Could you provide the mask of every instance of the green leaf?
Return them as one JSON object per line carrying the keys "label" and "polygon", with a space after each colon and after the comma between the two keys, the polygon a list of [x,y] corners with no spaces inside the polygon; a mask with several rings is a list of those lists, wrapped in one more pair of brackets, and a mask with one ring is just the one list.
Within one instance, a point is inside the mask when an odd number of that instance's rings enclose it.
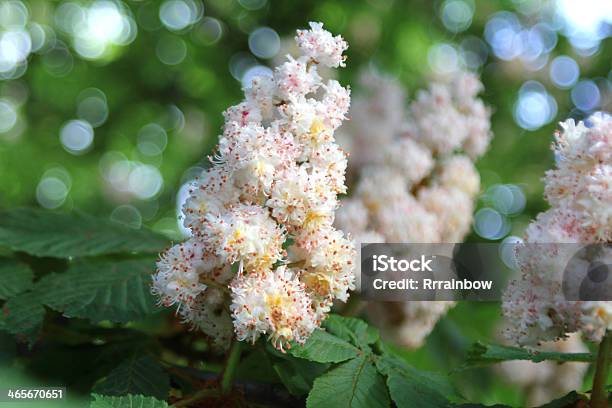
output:
{"label": "green leaf", "polygon": [[144,260],[123,260],[121,261],[81,261],[74,264],[64,273],[47,275],[37,282],[31,290],[11,298],[4,304],[0,318],[0,328],[10,333],[23,336],[30,342],[34,341],[41,329],[45,313],[44,304],[68,317],[86,318],[94,322],[105,320],[121,323],[140,319],[158,310],[150,291],[150,276],[154,267],[153,262]]}
{"label": "green leaf", "polygon": [[540,362],[548,360],[563,362],[590,362],[595,361],[596,357],[594,353],[564,353],[554,352],[534,351],[516,347],[512,347],[476,342],[472,346],[468,351],[466,363],[467,367],[479,366],[501,362],[509,360],[529,360],[535,362]]}
{"label": "green leaf", "polygon": [[[154,344],[154,339],[144,333],[126,329],[112,329],[92,328],[83,330],[83,334],[90,338],[89,342],[76,345],[71,342],[64,343],[64,337],[50,330],[56,325],[48,325],[45,329],[44,343],[40,345],[44,348],[44,352],[32,353],[23,361],[31,375],[42,378],[53,378],[57,384],[69,384],[71,392],[89,392],[97,381],[106,376],[122,363],[136,355],[140,356],[150,351],[157,350],[158,345]],[[86,325],[84,321],[69,320],[61,322],[63,327],[77,329]]]}
{"label": "green leaf", "polygon": [[379,329],[373,326],[368,326],[365,334],[365,338],[367,343],[370,344],[376,343],[380,338],[380,334]]}
{"label": "green leaf", "polygon": [[13,337],[9,334],[0,332],[0,367],[9,367],[12,363],[17,354],[17,350],[15,341]]}
{"label": "green leaf", "polygon": [[140,319],[158,310],[150,290],[151,274],[154,269],[153,262],[145,260],[124,260],[120,261],[81,261],[74,264],[65,273],[46,275],[36,286],[36,290],[42,294],[42,302],[49,307],[62,313],[67,317],[86,318],[94,322],[105,320],[116,322],[126,322]]}
{"label": "green leaf", "polygon": [[367,349],[367,345],[375,343],[379,338],[379,333],[377,329],[368,325],[366,322],[360,319],[351,317],[345,317],[333,314],[332,314],[324,321],[323,326],[331,333],[346,341],[350,342],[356,346]]}
{"label": "green leaf", "polygon": [[351,317],[346,317],[334,314],[330,314],[323,323],[323,325],[327,330],[335,335],[348,341],[353,340],[356,333],[359,334],[365,333],[367,329],[367,323],[363,320]]}
{"label": "green leaf", "polygon": [[[237,379],[254,381],[262,383],[278,383],[279,379],[273,368],[272,358],[275,354],[278,351],[272,347],[273,352],[266,352],[266,347],[259,347],[260,343],[256,347],[250,348],[242,352],[235,376]],[[284,356],[286,355],[278,352]]]}
{"label": "green leaf", "polygon": [[307,408],[337,408],[341,407],[364,408],[388,407],[390,403],[383,377],[378,372],[367,356],[363,355],[357,358],[347,361],[332,369],[315,380],[311,391],[307,399]]}
{"label": "green leaf", "polygon": [[360,351],[351,344],[344,340],[317,328],[312,334],[303,346],[295,345],[289,351],[293,356],[321,363],[335,362],[335,363],[344,361],[356,357]]}
{"label": "green leaf", "polygon": [[0,300],[5,300],[9,298],[25,291],[32,286],[33,273],[28,266],[11,259],[0,259]]}
{"label": "green leaf", "polygon": [[274,370],[283,384],[292,395],[301,396],[307,394],[310,390],[315,379],[324,373],[330,365],[324,364],[316,363],[301,359],[288,358],[277,362],[273,364]]}
{"label": "green leaf", "polygon": [[68,214],[51,212],[37,209],[22,208],[0,212],[0,245],[4,245],[16,251],[22,251],[37,256],[57,257],[61,258],[91,256],[129,252],[158,253],[168,245],[168,241],[165,237],[144,229],[133,229],[109,220],[101,219],[78,212]]}
{"label": "green leaf", "polygon": [[24,338],[31,343],[35,341],[40,332],[45,314],[45,309],[41,303],[39,294],[33,291],[29,291],[11,298],[3,305],[0,316],[1,321],[0,328],[10,333]]}
{"label": "green leaf", "polygon": [[151,396],[163,400],[167,399],[170,388],[169,377],[167,374],[156,360],[150,356],[147,355],[143,356],[135,356],[126,360],[112,371],[95,386],[93,391],[100,394],[107,395],[118,396],[130,394],[138,394],[146,396]]}
{"label": "green leaf", "polygon": [[94,401],[91,401],[90,408],[168,408],[169,406],[165,401],[161,401],[152,397],[147,397],[140,395],[130,395],[118,397],[116,396],[104,396],[96,394],[93,394]]}
{"label": "green leaf", "polygon": [[385,353],[376,360],[376,366],[380,373],[386,376],[386,380],[390,393],[392,399],[398,407],[407,406],[418,408],[428,408],[447,407],[450,405],[449,398],[457,398],[455,391],[450,383],[445,377],[432,373],[418,370],[405,363],[402,359],[391,354]]}

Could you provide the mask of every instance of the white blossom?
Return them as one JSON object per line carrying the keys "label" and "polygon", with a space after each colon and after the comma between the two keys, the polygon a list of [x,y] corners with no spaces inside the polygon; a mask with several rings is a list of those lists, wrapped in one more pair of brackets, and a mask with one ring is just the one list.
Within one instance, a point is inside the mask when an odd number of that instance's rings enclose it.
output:
{"label": "white blossom", "polygon": [[473,74],[463,72],[444,81],[432,83],[427,91],[418,91],[416,99],[410,106],[410,127],[418,140],[432,149],[433,153],[446,154],[462,148],[471,158],[477,158],[485,152],[491,138],[490,125],[490,111],[476,95],[484,87]]}
{"label": "white blossom", "polygon": [[332,220],[337,203],[334,179],[330,173],[318,167],[310,168],[305,164],[288,168],[274,184],[272,188],[270,197],[267,202],[267,206],[272,209],[272,214],[279,222],[286,223],[289,230],[293,231],[297,228],[316,220]]}
{"label": "white blossom", "polygon": [[429,211],[409,194],[403,199],[392,202],[378,210],[374,216],[377,229],[382,232],[388,242],[403,243],[428,243],[439,242],[441,239],[441,225],[435,213]]}
{"label": "white blossom", "polygon": [[612,330],[612,301],[587,301],[582,304],[582,310],[581,323],[588,333],[590,333],[596,337],[600,338],[606,330]]}
{"label": "white blossom", "polygon": [[387,163],[387,165],[397,170],[405,182],[410,186],[418,183],[431,173],[434,166],[434,161],[430,150],[424,146],[410,138],[401,138],[396,141],[380,147],[383,151],[382,156],[382,161]]}
{"label": "white blossom", "polygon": [[316,235],[310,237],[311,241],[305,248],[308,255],[305,260],[305,270],[301,279],[317,298],[331,300],[335,298],[345,302],[348,298],[348,291],[354,289],[354,269],[355,251],[351,240],[345,237],[342,232],[330,226],[328,229],[321,228]]}
{"label": "white blossom", "polygon": [[441,186],[445,188],[456,188],[471,197],[475,197],[479,193],[480,187],[480,177],[475,167],[473,162],[469,157],[462,155],[454,155],[441,162],[439,169],[438,181]]}
{"label": "white blossom", "polygon": [[256,205],[239,204],[222,214],[209,213],[203,223],[202,242],[228,264],[239,262],[246,268],[250,270],[261,270],[266,269],[282,258],[282,244],[285,238],[283,229],[271,218],[267,209]]}
{"label": "white blossom", "polygon": [[340,35],[333,37],[331,33],[323,29],[323,23],[309,22],[310,30],[297,30],[296,42],[302,53],[318,63],[330,67],[345,67],[343,53],[349,46]]}
{"label": "white blossom", "polygon": [[225,121],[225,127],[233,127],[236,123],[240,126],[245,126],[248,124],[252,124],[256,125],[261,124],[262,120],[263,120],[261,112],[257,106],[251,103],[244,101],[237,105],[229,107],[223,114]]}
{"label": "white blossom", "polygon": [[310,161],[314,167],[323,170],[329,180],[329,184],[334,191],[339,194],[343,194],[346,193],[345,177],[347,166],[347,154],[335,143],[326,143],[328,144],[321,145],[312,151]]}
{"label": "white blossom", "polygon": [[231,343],[234,331],[231,317],[225,306],[225,295],[219,288],[209,288],[196,298],[192,307],[188,309],[183,309],[179,312],[182,318],[183,322],[190,325],[192,329],[199,330],[206,334],[211,341],[214,349],[221,351],[226,350]]}
{"label": "white blossom", "polygon": [[473,197],[456,188],[452,187],[433,186],[421,189],[418,194],[418,202],[429,212],[434,215],[439,226],[440,239],[446,242],[458,242],[462,241],[469,231],[471,226],[473,209]]}
{"label": "white blossom", "polygon": [[207,254],[204,246],[196,241],[191,240],[184,243],[173,246],[161,256],[157,263],[158,272],[154,277],[152,290],[160,299],[160,304],[167,307],[178,303],[188,309],[193,305],[197,296],[206,290],[207,285],[201,282],[202,275],[207,274],[218,266],[218,261],[213,255]]}
{"label": "white blossom", "polygon": [[348,198],[344,200],[343,199],[340,207],[337,211],[335,221],[336,225],[343,230],[347,231],[352,234],[357,234],[361,233],[367,229],[369,221],[368,220],[368,210],[362,201],[354,198]]}
{"label": "white blossom", "polygon": [[184,216],[183,222],[186,228],[190,228],[194,234],[198,234],[205,217],[208,213],[219,214],[223,212],[230,206],[238,202],[240,192],[233,184],[230,172],[220,166],[204,170],[199,178],[190,186],[189,195],[182,209]]}
{"label": "white blossom", "polygon": [[287,99],[293,96],[304,96],[315,91],[322,81],[318,74],[315,66],[308,67],[309,60],[305,56],[296,60],[289,55],[287,61],[275,69],[275,79],[280,99]]}
{"label": "white blossom", "polygon": [[[269,121],[273,119],[275,105],[277,97],[276,93],[277,89],[273,78],[266,76],[260,76],[252,79],[249,87],[245,89],[245,100],[244,104],[257,112],[261,118],[257,119],[253,118],[255,122]],[[234,119],[226,115],[226,122],[236,121]],[[246,124],[242,118],[238,119],[242,126]]]}
{"label": "white blossom", "polygon": [[227,127],[224,136],[220,139],[218,153],[215,158],[216,162],[222,164],[232,172],[234,184],[250,196],[256,196],[260,193],[268,193],[277,171],[295,162],[298,152],[291,134],[277,132],[273,127],[265,128],[261,126],[250,124],[243,126],[236,125]]}
{"label": "white blossom", "polygon": [[369,165],[363,169],[356,188],[356,194],[363,202],[366,207],[372,211],[377,211],[391,203],[404,200],[410,193],[408,189],[409,185],[402,177],[400,172],[385,165]]}
{"label": "white blossom", "polygon": [[340,126],[347,117],[350,106],[350,90],[340,85],[339,81],[333,80],[329,80],[327,83],[322,85],[325,90],[325,93],[321,103],[317,106],[324,119],[325,124],[329,126],[334,130]]}
{"label": "white blossom", "polygon": [[237,339],[253,342],[262,334],[267,334],[271,339],[274,345],[281,350],[290,346],[291,341],[303,344],[317,326],[312,307],[312,301],[305,290],[304,284],[299,281],[297,271],[281,266],[274,270],[270,270],[258,274],[250,273],[237,276],[231,284],[232,298],[231,308]]}

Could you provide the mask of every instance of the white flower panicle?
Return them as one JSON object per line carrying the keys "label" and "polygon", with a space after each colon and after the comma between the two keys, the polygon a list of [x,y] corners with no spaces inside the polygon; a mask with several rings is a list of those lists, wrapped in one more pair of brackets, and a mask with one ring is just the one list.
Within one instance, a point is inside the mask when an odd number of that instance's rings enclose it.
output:
{"label": "white flower panicle", "polygon": [[[570,333],[580,331],[592,340],[599,340],[605,331],[612,329],[612,301],[577,301],[581,284],[584,280],[589,267],[590,258],[577,259],[576,253],[581,246],[590,244],[601,245],[598,261],[605,265],[612,265],[612,249],[609,245],[612,238],[612,117],[606,114],[597,114],[589,118],[590,128],[580,121],[577,125],[571,118],[561,125],[562,131],[556,133],[553,148],[556,155],[556,167],[548,171],[544,177],[546,197],[552,208],[538,215],[526,230],[524,244],[517,247],[517,259],[520,270],[520,278],[511,282],[504,295],[503,311],[510,324],[506,334],[512,340],[521,345],[534,345],[540,342],[564,338]],[[610,293],[610,288],[605,289],[602,285],[610,285],[609,279],[600,284],[601,289]],[[572,273],[568,273],[568,265],[572,265]]]}
{"label": "white flower panicle", "polygon": [[334,132],[346,118],[350,103],[350,91],[334,80],[324,82],[317,71],[320,65],[333,68],[344,66],[346,43],[340,36],[333,36],[318,23],[310,23],[311,30],[298,30],[296,41],[302,55],[295,58],[290,57],[273,71],[272,77],[256,77],[245,91],[245,101],[224,111],[225,125],[210,166],[193,184],[183,209],[183,223],[193,234],[188,241],[174,246],[161,256],[152,289],[164,306],[178,305],[178,312],[185,322],[211,336],[215,345],[226,345],[233,334],[240,340],[256,341],[261,335],[267,336],[279,350],[285,350],[292,342],[303,343],[325,317],[335,298],[346,302],[349,290],[354,288],[354,246],[344,233],[332,226],[338,203],[337,194],[346,192],[345,179],[347,156],[335,142]]}
{"label": "white flower panicle", "polygon": [[[361,80],[364,93],[355,98],[351,113],[352,121],[343,128],[341,140],[351,154],[349,177],[356,186],[354,196],[343,201],[336,218],[336,225],[352,234],[357,245],[363,242],[407,242],[416,243],[461,242],[470,229],[475,198],[480,189],[480,178],[473,161],[486,151],[491,137],[490,124],[490,111],[476,95],[484,88],[474,74],[462,72],[447,80],[433,83],[428,90],[419,92],[412,103],[405,105],[405,93],[398,81],[370,71],[363,74]],[[393,308],[393,318],[382,322],[396,342],[409,347],[418,347],[429,333],[440,316],[446,312],[453,302],[407,302],[393,306],[385,305],[372,307],[377,321],[382,321],[376,307]]]}

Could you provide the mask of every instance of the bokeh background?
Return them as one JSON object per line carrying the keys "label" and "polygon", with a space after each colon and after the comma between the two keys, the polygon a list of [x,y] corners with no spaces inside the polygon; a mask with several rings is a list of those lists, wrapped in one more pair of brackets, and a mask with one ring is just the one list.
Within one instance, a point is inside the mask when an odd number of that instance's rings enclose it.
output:
{"label": "bokeh background", "polygon": [[[305,27],[308,21],[322,21],[331,32],[342,34],[349,42],[347,67],[339,74],[342,84],[354,83],[361,69],[372,66],[399,78],[411,95],[432,77],[463,68],[480,72],[485,85],[484,100],[495,110],[492,118],[494,137],[490,150],[478,164],[483,184],[470,240],[499,241],[521,235],[528,221],[545,208],[540,179],[554,159],[548,147],[558,122],[568,117],[581,119],[596,111],[611,109],[612,3],[608,0],[446,0],[442,1],[350,0],[303,1],[239,0],[90,1],[0,0],[0,207],[37,206],[57,210],[79,209],[137,227],[145,225],[179,240],[185,233],[177,222],[177,210],[186,194],[186,185],[204,167],[221,127],[223,109],[241,100],[241,87],[255,75],[265,73],[287,52],[295,29]],[[461,304],[439,323],[426,346],[405,356],[419,367],[448,370],[457,366],[467,346],[475,339],[490,338],[499,318],[499,305]],[[465,393],[482,402],[521,403],[520,391],[473,369],[457,378]]]}

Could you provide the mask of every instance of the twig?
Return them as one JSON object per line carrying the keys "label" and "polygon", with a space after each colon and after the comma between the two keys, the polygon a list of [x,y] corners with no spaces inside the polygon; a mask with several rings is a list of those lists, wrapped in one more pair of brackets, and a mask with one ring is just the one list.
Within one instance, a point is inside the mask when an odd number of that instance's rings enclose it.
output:
{"label": "twig", "polygon": [[191,404],[197,401],[206,397],[214,395],[218,395],[218,390],[216,389],[205,388],[197,391],[188,398],[179,401],[172,404],[173,407],[178,408],[183,407],[187,407]]}
{"label": "twig", "polygon": [[608,397],[606,387],[607,378],[612,358],[612,331],[606,331],[606,332],[600,344],[597,357],[596,365],[596,369],[593,381],[593,386],[591,394],[591,399],[590,408],[608,408]]}

